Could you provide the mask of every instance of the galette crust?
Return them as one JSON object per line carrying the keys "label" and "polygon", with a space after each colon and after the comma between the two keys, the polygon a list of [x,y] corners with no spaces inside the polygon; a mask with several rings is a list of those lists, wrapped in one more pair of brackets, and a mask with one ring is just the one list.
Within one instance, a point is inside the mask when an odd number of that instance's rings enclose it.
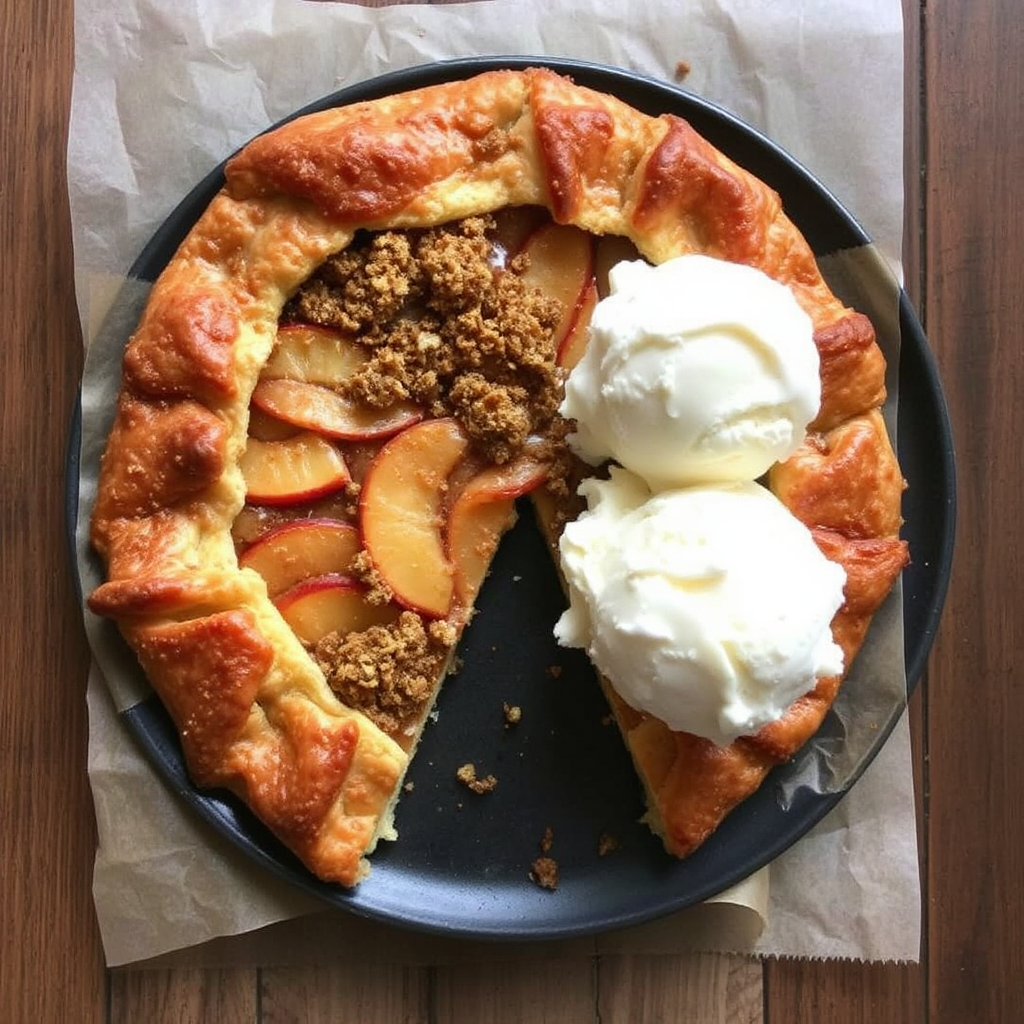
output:
{"label": "galette crust", "polygon": [[[499,72],[303,117],[257,138],[227,163],[225,183],[154,285],[142,318],[125,351],[122,386],[92,518],[92,541],[107,565],[107,580],[87,599],[92,612],[114,618],[179,728],[188,767],[197,784],[231,788],[322,879],[352,886],[368,871],[365,856],[387,825],[408,755],[363,715],[341,704],[269,599],[260,577],[239,567],[229,530],[245,499],[239,460],[244,449],[250,396],[274,344],[278,317],[286,301],[324,259],[349,245],[356,230],[432,226],[509,206],[538,205],[589,232],[627,236],[652,263],[692,251],[751,264],[788,285],[813,321],[822,358],[823,405],[802,452],[773,474],[772,486],[848,571],[847,599],[833,626],[851,661],[873,614],[907,558],[898,537],[901,479],[878,408],[884,397],[884,363],[868,319],[844,307],[824,283],[808,245],[782,211],[778,195],[715,149],[678,116],[651,117],[544,69]],[[758,785],[770,766],[791,756],[818,726],[840,682],[832,678],[760,734],[721,750],[635,713],[607,689],[648,790],[651,822],[673,853],[686,854]]]}

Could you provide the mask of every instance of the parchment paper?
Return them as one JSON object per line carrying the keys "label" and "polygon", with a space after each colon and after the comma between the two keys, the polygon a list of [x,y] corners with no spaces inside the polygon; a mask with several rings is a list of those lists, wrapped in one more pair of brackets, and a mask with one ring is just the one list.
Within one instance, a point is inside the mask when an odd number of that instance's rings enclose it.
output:
{"label": "parchment paper", "polygon": [[[865,225],[885,259],[898,268],[902,225],[902,27],[899,1],[766,5],[738,0],[666,0],[628,5],[609,0],[548,5],[545,0],[485,0],[476,4],[375,8],[265,0],[248,4],[244,19],[227,0],[189,4],[166,0],[119,3],[79,0],[76,10],[76,70],[68,162],[79,298],[86,339],[93,338],[131,262],[172,207],[208,170],[266,125],[330,91],[385,71],[455,56],[518,53],[573,57],[622,66],[672,81],[682,60],[691,66],[684,85],[760,127],[816,173]],[[118,721],[109,691],[95,669],[90,678],[90,766],[100,839],[93,891],[109,964],[127,963],[259,928],[245,952],[264,962],[319,962],[328,948],[338,955],[422,963],[509,954],[512,950],[419,936],[333,912],[255,867],[186,812],[149,769]],[[775,955],[914,960],[919,954],[919,887],[908,730],[902,719],[878,761],[827,820],[767,870],[708,904],[638,928],[567,944],[585,951],[727,950]],[[83,464],[94,458],[99,437],[87,386]],[[238,948],[216,943],[193,955],[209,959],[238,957]],[[89,374],[110,376],[98,345],[90,354]],[[133,304],[121,290],[116,305],[122,313]],[[553,951],[546,945],[522,947],[521,953]],[[302,916],[300,926],[269,925]],[[122,707],[128,697],[112,679]]]}

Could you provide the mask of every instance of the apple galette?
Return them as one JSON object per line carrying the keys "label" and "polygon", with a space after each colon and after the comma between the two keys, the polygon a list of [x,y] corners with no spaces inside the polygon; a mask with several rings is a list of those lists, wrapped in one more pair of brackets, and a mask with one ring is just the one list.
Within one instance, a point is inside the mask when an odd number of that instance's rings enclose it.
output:
{"label": "apple galette", "polygon": [[[884,362],[869,321],[834,298],[774,192],[727,159],[677,116],[650,117],[545,69],[495,73],[303,117],[257,138],[227,163],[225,184],[159,277],[125,353],[122,385],[92,518],[92,540],[107,566],[107,579],[87,599],[93,612],[115,619],[178,728],[190,773],[199,786],[232,789],[322,879],[353,886],[378,838],[393,838],[392,813],[403,777],[501,535],[514,521],[514,499],[530,492],[556,558],[561,531],[581,513],[580,481],[607,472],[580,460],[567,439],[574,427],[560,413],[566,376],[587,347],[589,317],[608,287],[608,268],[624,259],[659,264],[691,252],[754,267],[787,286],[810,320],[820,361],[821,404],[797,452],[770,471],[769,486],[845,574],[844,599],[830,626],[847,668],[907,557],[899,533],[902,480],[878,409],[884,397]],[[685,855],[816,731],[840,684],[840,672],[821,679],[772,723],[723,747],[680,730],[626,703],[606,679],[605,688],[647,794],[650,823],[672,854]]]}

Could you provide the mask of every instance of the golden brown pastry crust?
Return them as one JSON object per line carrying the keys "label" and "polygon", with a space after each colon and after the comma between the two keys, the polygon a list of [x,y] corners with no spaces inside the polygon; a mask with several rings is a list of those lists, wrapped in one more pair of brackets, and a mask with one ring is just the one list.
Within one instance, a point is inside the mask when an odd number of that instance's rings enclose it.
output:
{"label": "golden brown pastry crust", "polygon": [[[824,404],[806,451],[775,475],[773,486],[809,525],[829,529],[830,558],[865,566],[863,587],[853,571],[835,631],[851,659],[874,609],[902,564],[906,550],[894,539],[901,482],[877,408],[884,395],[884,364],[869,323],[832,296],[806,243],[783,212],[777,194],[723,156],[677,116],[653,118],[546,70],[494,73],[301,118],[258,138],[227,163],[226,182],[153,287],[144,315],[126,350],[121,396],[102,469],[92,526],[92,541],[107,563],[108,579],[89,598],[91,610],[115,619],[180,729],[187,764],[198,784],[231,787],[322,878],[351,885],[366,873],[365,859],[407,764],[404,752],[360,713],[343,706],[274,608],[256,574],[238,567],[229,532],[245,496],[238,462],[244,447],[250,394],[274,343],[277,321],[285,301],[327,256],[348,246],[355,230],[433,226],[510,205],[545,205],[556,219],[596,233],[626,235],[652,263],[692,251],[752,264],[788,285],[813,320],[822,357]],[[638,716],[611,695],[637,763],[648,782],[652,819],[672,853],[686,853],[816,728],[839,682],[834,679],[757,737],[722,750]],[[865,487],[886,483],[866,504]],[[849,473],[843,454],[850,451],[858,472]]]}

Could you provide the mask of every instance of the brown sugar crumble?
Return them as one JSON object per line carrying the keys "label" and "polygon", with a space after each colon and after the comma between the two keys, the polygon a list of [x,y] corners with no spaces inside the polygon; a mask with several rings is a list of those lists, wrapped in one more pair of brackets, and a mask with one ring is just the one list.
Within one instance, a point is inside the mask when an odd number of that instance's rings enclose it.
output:
{"label": "brown sugar crumble", "polygon": [[549,825],[545,830],[540,842],[541,855],[532,862],[529,877],[539,886],[550,891],[557,889],[559,878],[559,866],[557,861],[548,855],[553,845],[553,830]]}
{"label": "brown sugar crumble", "polygon": [[537,885],[546,890],[553,891],[557,889],[559,878],[559,869],[558,862],[552,858],[546,856],[542,856],[535,859],[531,866],[530,877]]}
{"label": "brown sugar crumble", "polygon": [[560,304],[526,285],[521,276],[525,263],[520,257],[495,267],[494,218],[473,217],[429,230],[387,231],[359,237],[351,247],[327,260],[289,302],[281,318],[335,327],[350,333],[370,350],[370,359],[343,384],[346,396],[380,409],[401,400],[412,400],[434,416],[455,416],[478,449],[491,462],[501,464],[514,457],[531,435],[543,435],[558,428],[563,373],[556,367],[553,331],[561,316]]}
{"label": "brown sugar crumble", "polygon": [[381,605],[389,603],[393,598],[393,592],[373,564],[366,550],[357,553],[353,559],[350,569],[354,577],[366,585],[367,589],[364,598],[368,603],[375,605]]}
{"label": "brown sugar crumble", "polygon": [[312,646],[311,653],[330,686],[344,703],[363,712],[379,727],[400,742],[406,729],[420,718],[433,693],[434,685],[455,641],[455,629],[445,622],[425,623],[419,615],[406,610],[394,624],[373,626],[364,631],[345,634],[329,634]]}
{"label": "brown sugar crumble", "polygon": [[481,778],[477,776],[475,764],[465,763],[457,770],[456,776],[459,781],[474,793],[482,795],[493,791],[498,784],[495,776],[491,774]]}
{"label": "brown sugar crumble", "polygon": [[503,702],[503,714],[506,727],[516,726],[521,721],[522,713],[521,707]]}
{"label": "brown sugar crumble", "polygon": [[614,836],[608,833],[603,833],[599,836],[597,850],[599,856],[603,857],[619,849],[620,845],[619,840]]}

